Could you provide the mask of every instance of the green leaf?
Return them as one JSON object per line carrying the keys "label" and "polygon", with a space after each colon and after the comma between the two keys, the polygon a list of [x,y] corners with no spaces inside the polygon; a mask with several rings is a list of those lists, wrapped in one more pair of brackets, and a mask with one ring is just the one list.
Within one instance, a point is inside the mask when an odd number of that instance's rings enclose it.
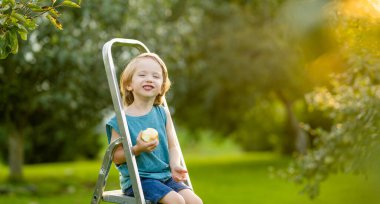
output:
{"label": "green leaf", "polygon": [[49,14],[46,16],[55,27],[60,30],[63,30],[62,24],[57,20],[58,19],[54,17]]}
{"label": "green leaf", "polygon": [[12,54],[16,54],[18,51],[18,41],[17,34],[16,30],[10,30],[7,34],[8,47],[10,47],[10,51]]}
{"label": "green leaf", "polygon": [[28,32],[27,30],[23,25],[19,24],[18,25],[18,30],[17,30],[22,40],[27,40],[27,36]]}
{"label": "green leaf", "polygon": [[80,7],[77,3],[70,1],[67,0],[63,1],[60,5],[67,7],[80,8]]}
{"label": "green leaf", "polygon": [[45,12],[45,10],[41,8],[32,8],[31,10],[34,12]]}
{"label": "green leaf", "polygon": [[5,15],[0,14],[0,25],[3,25],[7,19],[7,16]]}
{"label": "green leaf", "polygon": [[15,0],[3,0],[3,4],[12,4],[10,5],[15,6],[16,3]]}
{"label": "green leaf", "polygon": [[11,14],[13,10],[11,6],[9,4],[5,4],[7,5],[0,7],[0,12],[5,15],[10,15]]}
{"label": "green leaf", "polygon": [[15,18],[19,21],[25,24],[27,23],[26,20],[26,18],[22,15],[18,13],[14,12],[12,12],[11,16]]}
{"label": "green leaf", "polygon": [[27,19],[27,21],[25,25],[27,29],[32,30],[34,30],[37,26],[35,19]]}
{"label": "green leaf", "polygon": [[61,15],[57,10],[53,8],[54,9],[49,10],[49,12],[52,16],[57,17],[59,17]]}
{"label": "green leaf", "polygon": [[1,5],[0,10],[0,12],[4,12],[11,8],[12,7],[8,4],[4,4],[6,5]]}
{"label": "green leaf", "polygon": [[1,35],[0,36],[0,59],[4,59],[8,56],[9,52],[10,51],[7,51],[6,35],[6,33]]}
{"label": "green leaf", "polygon": [[27,7],[32,9],[33,8],[39,8],[41,7],[36,4],[32,3],[29,3],[26,5]]}
{"label": "green leaf", "polygon": [[41,7],[37,5],[32,3],[28,3],[27,6],[29,8],[34,12],[41,12],[45,11],[45,10],[41,8]]}

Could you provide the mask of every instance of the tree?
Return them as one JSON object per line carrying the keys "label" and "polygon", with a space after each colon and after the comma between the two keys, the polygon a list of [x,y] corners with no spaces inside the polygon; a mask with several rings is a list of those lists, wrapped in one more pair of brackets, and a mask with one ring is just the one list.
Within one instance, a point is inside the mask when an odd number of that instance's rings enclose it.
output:
{"label": "tree", "polygon": [[[120,9],[122,2],[115,2],[109,5],[101,1],[85,2],[85,7],[79,11],[72,10],[62,17],[64,22],[77,22],[67,25],[67,29],[57,33],[53,27],[32,31],[30,39],[26,41],[19,53],[1,61],[0,68],[0,80],[2,85],[0,93],[1,119],[1,126],[9,140],[9,152],[10,180],[22,180],[22,167],[24,160],[24,150],[28,152],[26,159],[31,162],[71,160],[79,156],[92,158],[96,156],[100,145],[97,135],[101,134],[96,129],[103,116],[103,112],[110,102],[107,98],[108,92],[106,80],[100,52],[102,44],[97,42],[104,42],[109,39],[110,35],[101,35],[107,31],[117,34],[118,26],[109,22],[123,17],[124,10]],[[98,12],[98,6],[103,6],[104,10]],[[114,17],[108,13],[113,10]],[[94,12],[96,16],[90,16]],[[101,33],[98,29],[104,29]]]}
{"label": "tree", "polygon": [[[295,24],[296,29],[291,27],[290,23],[293,19],[286,19],[288,13],[297,14],[299,4],[292,1],[282,1],[231,1],[205,2],[201,5],[204,9],[198,17],[202,19],[202,23],[198,29],[203,32],[195,32],[196,37],[194,44],[199,47],[189,45],[193,50],[193,54],[186,59],[188,67],[183,70],[181,75],[185,76],[181,83],[185,83],[184,88],[185,92],[180,94],[185,96],[175,101],[178,111],[178,115],[183,115],[184,122],[189,123],[193,126],[213,129],[219,131],[228,136],[235,135],[238,141],[242,141],[244,147],[249,150],[247,139],[243,137],[252,135],[252,129],[247,126],[264,126],[260,123],[253,123],[261,117],[266,117],[259,114],[256,119],[250,112],[265,101],[272,105],[279,101],[283,106],[285,119],[281,120],[285,124],[273,126],[284,130],[285,133],[277,132],[283,136],[282,147],[283,152],[290,154],[294,151],[305,152],[307,145],[307,136],[300,127],[298,117],[294,109],[294,103],[303,100],[303,95],[312,89],[314,84],[310,82],[306,64],[309,56],[304,56],[303,41],[320,40],[312,37],[320,28],[320,16],[317,11],[310,17],[312,24],[301,29],[301,25]],[[326,1],[314,1],[313,5],[301,4],[308,11],[320,10]],[[324,45],[324,41],[316,41],[315,44]],[[268,130],[260,133],[265,137]],[[197,118],[195,121],[190,118]]]}
{"label": "tree", "polygon": [[61,14],[58,10],[61,7],[69,7],[80,8],[80,1],[77,3],[67,0],[39,1],[35,1],[27,0],[23,1],[9,0],[3,0],[0,4],[0,59],[5,59],[10,53],[15,54],[18,52],[19,47],[18,38],[19,35],[22,40],[27,40],[28,33],[34,30],[38,26],[36,20],[39,16],[44,16],[58,29],[62,30],[62,24],[58,20]]}
{"label": "tree", "polygon": [[[376,162],[380,148],[379,126],[380,122],[380,113],[378,109],[380,102],[379,88],[380,64],[379,57],[380,45],[377,39],[380,31],[376,25],[380,22],[378,12],[372,5],[363,1],[349,1],[345,2],[335,1],[328,7],[331,35],[337,43],[339,49],[335,51],[343,61],[347,71],[332,76],[331,85],[317,88],[311,93],[307,97],[310,108],[325,111],[333,122],[333,126],[328,130],[306,128],[316,137],[315,144],[316,148],[309,151],[306,155],[298,157],[289,167],[285,173],[288,178],[295,182],[304,184],[303,192],[307,193],[312,199],[319,194],[320,183],[326,180],[331,174],[342,173],[367,173]],[[355,15],[351,9],[355,9]]]}

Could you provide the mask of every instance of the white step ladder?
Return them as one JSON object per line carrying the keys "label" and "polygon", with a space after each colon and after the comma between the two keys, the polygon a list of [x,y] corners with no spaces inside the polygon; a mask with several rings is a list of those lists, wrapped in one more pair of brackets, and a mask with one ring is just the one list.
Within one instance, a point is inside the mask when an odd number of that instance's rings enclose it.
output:
{"label": "white step ladder", "polygon": [[[150,201],[145,200],[140,181],[135,157],[132,153],[132,145],[125,115],[124,113],[117,80],[111,49],[113,44],[118,45],[125,45],[134,47],[140,50],[140,52],[150,52],[148,48],[144,44],[139,41],[131,39],[115,38],[104,44],[102,52],[103,54],[103,59],[106,71],[108,83],[110,88],[113,104],[121,134],[119,138],[110,143],[106,151],[100,171],[94,193],[92,199],[91,204],[97,204],[102,201],[114,203],[129,204],[150,204]],[[116,148],[119,144],[123,144],[124,149],[124,153],[128,162],[127,165],[134,194],[134,197],[127,196],[120,190],[104,191],[112,162],[113,154]],[[172,124],[173,129],[172,131],[176,140],[179,149],[181,161],[181,165],[187,169],[174,127]],[[188,174],[187,176],[186,185],[192,188],[191,182]],[[165,97],[164,100],[164,106],[168,107]]]}

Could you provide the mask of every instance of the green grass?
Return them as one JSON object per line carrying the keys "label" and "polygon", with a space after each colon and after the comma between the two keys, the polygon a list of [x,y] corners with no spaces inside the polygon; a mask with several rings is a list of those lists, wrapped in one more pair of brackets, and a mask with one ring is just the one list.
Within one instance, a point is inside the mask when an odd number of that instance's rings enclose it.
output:
{"label": "green grass", "polygon": [[[314,200],[310,200],[307,196],[299,194],[301,187],[276,178],[270,178],[268,171],[269,166],[280,167],[286,165],[288,160],[269,153],[256,153],[252,154],[232,154],[221,156],[185,156],[195,192],[203,199],[204,203],[237,203],[241,202],[248,203],[273,204],[279,203],[284,204],[355,204],[359,203],[374,204],[380,204],[379,185],[371,179],[365,179],[359,176],[347,175],[334,176],[322,185],[321,196]],[[25,166],[25,175],[28,182],[28,188],[33,190],[26,191],[22,188],[12,187],[14,193],[0,194],[0,203],[29,204],[90,203],[101,161],[49,164]],[[107,189],[117,189],[119,185],[117,172],[113,167],[107,185]],[[4,183],[7,170],[5,166],[0,166],[0,189],[6,187]]]}
{"label": "green grass", "polygon": [[344,204],[356,204],[364,201],[368,204],[376,204],[380,203],[375,190],[378,189],[374,183],[361,177],[349,175],[341,175],[332,177],[329,181],[323,184],[322,189],[321,196],[314,200],[310,200],[307,196],[299,194],[301,187],[285,181],[274,178],[270,178],[268,171],[268,166],[280,167],[287,164],[287,160],[275,156],[271,154],[253,154],[249,155],[237,155],[233,157],[215,158],[216,159],[205,158],[201,164],[195,164],[191,167],[192,177],[197,180],[194,180],[197,193],[208,203],[236,203],[243,202],[248,203],[275,204],[279,203],[284,204]]}

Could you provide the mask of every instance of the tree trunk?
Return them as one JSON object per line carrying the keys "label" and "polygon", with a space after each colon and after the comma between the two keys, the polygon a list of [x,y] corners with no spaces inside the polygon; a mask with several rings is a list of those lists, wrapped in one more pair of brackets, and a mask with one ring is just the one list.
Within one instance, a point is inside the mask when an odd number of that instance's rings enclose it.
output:
{"label": "tree trunk", "polygon": [[23,143],[24,145],[24,140],[22,132],[18,131],[13,131],[9,138],[9,168],[10,172],[9,176],[9,180],[13,182],[18,182],[23,181],[23,174],[24,152],[24,148]]}
{"label": "tree trunk", "polygon": [[280,99],[283,103],[285,107],[287,116],[286,126],[287,132],[287,136],[283,144],[283,153],[287,154],[291,154],[295,151],[301,154],[305,154],[307,150],[308,144],[308,139],[307,135],[304,131],[299,125],[299,123],[295,114],[293,110],[293,103],[289,100],[279,91],[278,90],[277,94]]}

